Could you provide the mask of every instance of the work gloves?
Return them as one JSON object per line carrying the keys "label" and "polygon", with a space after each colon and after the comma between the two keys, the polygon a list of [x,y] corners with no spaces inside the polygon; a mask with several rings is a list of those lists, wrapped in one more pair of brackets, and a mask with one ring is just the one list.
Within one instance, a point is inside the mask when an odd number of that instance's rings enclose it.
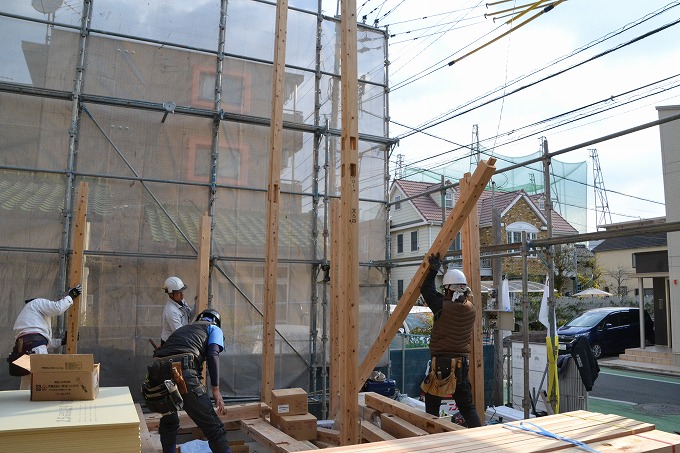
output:
{"label": "work gloves", "polygon": [[82,289],[81,284],[79,284],[74,287],[68,290],[68,295],[73,299],[74,299],[79,296],[82,293]]}
{"label": "work gloves", "polygon": [[438,252],[435,256],[435,254],[431,254],[428,258],[429,265],[429,269],[437,272],[439,271],[441,267],[440,255]]}
{"label": "work gloves", "polygon": [[[68,336],[68,331],[64,331],[63,337],[61,338],[62,346],[65,345],[66,345]],[[80,337],[80,332],[78,332],[77,340],[79,341]]]}

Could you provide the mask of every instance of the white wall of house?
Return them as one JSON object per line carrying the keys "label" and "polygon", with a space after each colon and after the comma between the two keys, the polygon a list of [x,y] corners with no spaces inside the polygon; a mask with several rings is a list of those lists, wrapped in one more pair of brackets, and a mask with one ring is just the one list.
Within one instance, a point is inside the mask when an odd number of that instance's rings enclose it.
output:
{"label": "white wall of house", "polygon": [[[660,135],[662,155],[662,163],[664,182],[664,192],[666,203],[666,222],[676,222],[680,221],[680,175],[680,121],[673,121],[660,126]],[[673,351],[675,364],[680,367],[680,232],[668,233],[668,247],[670,294],[670,321],[671,329],[669,338]],[[659,118],[665,118],[680,113],[680,105],[664,107],[657,107]]]}
{"label": "white wall of house", "polygon": [[[617,279],[607,274],[611,272],[617,273],[619,267],[624,267],[630,277],[621,282],[622,286],[626,286],[628,291],[626,297],[635,297],[635,290],[638,289],[638,278],[634,277],[636,271],[632,266],[632,257],[634,253],[661,251],[666,250],[666,247],[654,247],[650,248],[643,248],[605,251],[595,252],[597,263],[602,271],[602,275],[601,279],[608,287],[611,293],[616,294],[617,288]],[[643,280],[643,288],[651,290],[653,283],[652,278],[647,278]]]}

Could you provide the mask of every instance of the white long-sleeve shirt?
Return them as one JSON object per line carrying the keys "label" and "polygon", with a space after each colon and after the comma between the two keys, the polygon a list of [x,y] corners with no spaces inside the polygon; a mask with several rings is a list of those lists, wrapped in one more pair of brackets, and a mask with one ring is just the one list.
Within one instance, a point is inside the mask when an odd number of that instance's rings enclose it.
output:
{"label": "white long-sleeve shirt", "polygon": [[73,299],[67,295],[63,299],[56,301],[52,301],[42,298],[37,298],[25,304],[18,316],[13,327],[15,339],[23,335],[30,333],[37,333],[43,335],[49,342],[49,347],[56,347],[61,346],[61,339],[52,339],[51,317],[60,315],[66,311],[73,303]]}
{"label": "white long-sleeve shirt", "polygon": [[164,308],[163,313],[161,339],[163,342],[177,329],[185,325],[189,324],[192,309],[188,306],[184,300],[182,300],[181,305],[172,300],[168,300]]}

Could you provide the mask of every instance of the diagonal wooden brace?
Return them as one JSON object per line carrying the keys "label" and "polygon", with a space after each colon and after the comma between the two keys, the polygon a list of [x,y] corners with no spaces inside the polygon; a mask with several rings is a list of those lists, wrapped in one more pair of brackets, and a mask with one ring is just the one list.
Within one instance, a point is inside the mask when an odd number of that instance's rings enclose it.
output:
{"label": "diagonal wooden brace", "polygon": [[471,179],[471,187],[467,198],[461,197],[451,211],[430,249],[425,255],[411,282],[396,305],[396,309],[390,317],[380,333],[360,366],[358,382],[361,384],[355,389],[356,393],[368,378],[382,356],[388,348],[391,341],[397,333],[419,296],[421,286],[427,274],[429,266],[427,258],[432,254],[444,256],[465,222],[472,209],[476,207],[477,202],[495,171],[495,159],[490,157],[488,161],[480,161]]}

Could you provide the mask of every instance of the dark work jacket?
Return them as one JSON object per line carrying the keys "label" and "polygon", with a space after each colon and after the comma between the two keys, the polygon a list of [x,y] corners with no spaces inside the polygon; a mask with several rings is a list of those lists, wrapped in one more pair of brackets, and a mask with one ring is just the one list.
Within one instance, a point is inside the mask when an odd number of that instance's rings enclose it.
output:
{"label": "dark work jacket", "polygon": [[423,283],[421,290],[424,299],[434,316],[434,321],[430,341],[430,352],[433,357],[445,357],[468,356],[471,348],[471,342],[476,316],[476,311],[474,306],[470,301],[458,302],[447,299],[436,290],[435,283],[436,271],[430,270]]}
{"label": "dark work jacket", "polygon": [[166,357],[181,354],[192,354],[195,358],[195,365],[201,368],[207,354],[209,330],[210,322],[199,321],[194,323],[180,327],[172,333],[161,347],[154,351],[153,357]]}
{"label": "dark work jacket", "polygon": [[576,364],[583,383],[585,387],[586,391],[591,391],[595,381],[599,374],[600,368],[593,354],[588,339],[584,336],[576,337],[571,343],[571,355]]}

